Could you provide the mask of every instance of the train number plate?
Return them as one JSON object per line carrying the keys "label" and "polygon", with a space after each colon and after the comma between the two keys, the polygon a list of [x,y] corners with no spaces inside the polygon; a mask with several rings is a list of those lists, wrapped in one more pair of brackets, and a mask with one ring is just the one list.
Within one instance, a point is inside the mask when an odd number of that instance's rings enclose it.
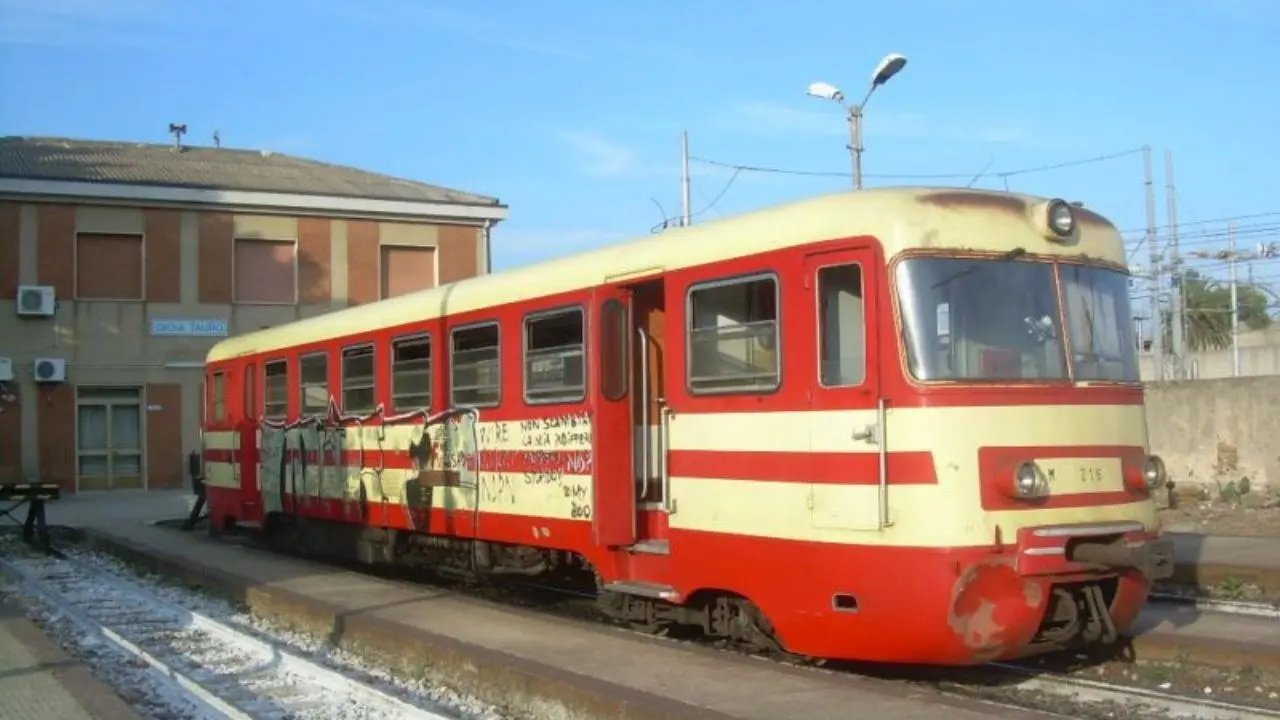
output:
{"label": "train number plate", "polygon": [[1065,494],[1103,492],[1123,489],[1122,462],[1116,458],[1055,458],[1036,461],[1045,473],[1052,492],[1056,494]]}

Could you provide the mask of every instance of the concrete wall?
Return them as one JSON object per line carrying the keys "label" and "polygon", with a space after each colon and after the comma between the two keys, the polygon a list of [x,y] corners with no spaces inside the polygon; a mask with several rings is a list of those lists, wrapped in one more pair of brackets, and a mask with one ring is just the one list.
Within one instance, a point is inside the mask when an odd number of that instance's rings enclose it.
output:
{"label": "concrete wall", "polygon": [[[388,244],[435,247],[435,282],[444,283],[484,272],[483,239],[480,229],[464,225],[393,223],[341,218],[298,218],[279,215],[38,203],[0,198],[0,356],[11,359],[16,379],[0,389],[0,483],[20,476],[56,481],[72,492],[76,489],[76,386],[125,386],[143,389],[144,474],[153,488],[181,485],[186,453],[198,448],[202,359],[218,337],[153,336],[151,319],[223,320],[230,334],[254,330],[352,305],[377,301],[381,294],[381,247]],[[143,300],[83,301],[76,300],[76,234],[95,232],[143,235]],[[265,237],[296,242],[297,304],[255,305],[233,303],[233,238]],[[18,284],[49,285],[55,287],[58,307],[53,317],[19,317],[14,310]],[[66,359],[68,383],[36,385],[31,378],[32,360],[40,356]]]}
{"label": "concrete wall", "polygon": [[1255,488],[1280,488],[1280,376],[1151,383],[1146,387],[1147,419],[1152,449],[1164,459],[1174,482],[1204,484],[1217,480],[1225,482],[1247,476]]}
{"label": "concrete wall", "polygon": [[[1233,358],[1230,350],[1189,353],[1186,362],[1186,377],[1193,379],[1216,379],[1233,377]],[[1240,377],[1273,376],[1280,376],[1280,345],[1240,347]],[[1140,358],[1140,373],[1143,381],[1153,381],[1156,377],[1152,354],[1144,353]],[[1171,360],[1166,359],[1166,375],[1172,372]]]}

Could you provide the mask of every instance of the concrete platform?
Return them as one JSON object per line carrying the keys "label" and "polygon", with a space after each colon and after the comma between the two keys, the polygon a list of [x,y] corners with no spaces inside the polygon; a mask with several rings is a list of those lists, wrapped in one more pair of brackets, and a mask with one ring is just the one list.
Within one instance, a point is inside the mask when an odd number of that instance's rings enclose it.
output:
{"label": "concrete platform", "polygon": [[84,665],[69,656],[43,633],[40,628],[26,618],[21,609],[0,599],[0,720],[141,720],[141,716],[110,688],[96,679]]}
{"label": "concrete platform", "polygon": [[1174,582],[1206,588],[1231,580],[1254,583],[1273,596],[1280,594],[1280,539],[1231,536],[1211,536],[1194,533],[1170,532],[1164,535],[1175,543],[1175,565]]}

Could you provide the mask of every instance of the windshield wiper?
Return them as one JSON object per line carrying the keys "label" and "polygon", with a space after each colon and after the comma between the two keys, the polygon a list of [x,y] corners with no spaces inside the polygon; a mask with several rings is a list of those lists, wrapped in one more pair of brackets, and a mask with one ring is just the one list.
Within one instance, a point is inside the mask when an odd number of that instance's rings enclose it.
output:
{"label": "windshield wiper", "polygon": [[[931,286],[931,290],[935,290],[938,288],[964,276],[971,274],[990,262],[989,260],[977,260],[965,268]],[[1013,260],[1026,254],[1025,248],[1021,247],[1017,247],[1005,253],[998,258],[996,262],[1008,262]]]}

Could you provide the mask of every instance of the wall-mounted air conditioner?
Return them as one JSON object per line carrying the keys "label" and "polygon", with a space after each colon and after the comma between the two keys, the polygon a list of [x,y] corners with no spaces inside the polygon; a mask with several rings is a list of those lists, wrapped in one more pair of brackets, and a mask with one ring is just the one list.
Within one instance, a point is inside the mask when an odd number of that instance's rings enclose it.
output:
{"label": "wall-mounted air conditioner", "polygon": [[56,295],[53,286],[29,285],[19,285],[16,300],[16,313],[21,316],[52,316],[56,308]]}
{"label": "wall-mounted air conditioner", "polygon": [[37,358],[33,361],[32,368],[33,379],[38,383],[60,383],[66,381],[66,360],[61,358]]}
{"label": "wall-mounted air conditioner", "polygon": [[10,357],[0,357],[0,382],[6,382],[14,380],[12,361]]}

